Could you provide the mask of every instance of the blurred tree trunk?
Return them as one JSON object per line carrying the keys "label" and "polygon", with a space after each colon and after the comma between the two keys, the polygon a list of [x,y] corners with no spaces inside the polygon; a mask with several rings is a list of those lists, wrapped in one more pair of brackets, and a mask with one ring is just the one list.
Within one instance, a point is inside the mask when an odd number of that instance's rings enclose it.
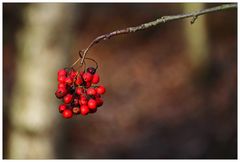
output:
{"label": "blurred tree trunk", "polygon": [[[208,40],[206,24],[206,16],[202,16],[198,17],[194,24],[191,25],[189,20],[185,22],[185,33],[187,44],[187,53],[194,69],[196,70],[200,68],[200,70],[203,66],[208,65],[209,57],[209,51]],[[200,10],[205,8],[204,3],[185,3],[184,6],[184,13],[187,13]]]}
{"label": "blurred tree trunk", "polygon": [[31,4],[26,7],[24,11],[24,19],[23,17],[24,26],[17,36],[18,55],[17,62],[16,83],[13,90],[12,103],[10,114],[11,129],[9,141],[8,154],[7,158],[16,159],[35,159],[54,158],[54,149],[53,140],[55,131],[52,128],[56,121],[57,110],[57,106],[55,102],[54,92],[56,88],[57,80],[56,82],[57,69],[66,65],[69,55],[68,53],[70,46],[73,33],[72,29],[74,21],[74,6],[67,4],[61,4],[42,3],[38,4]]}

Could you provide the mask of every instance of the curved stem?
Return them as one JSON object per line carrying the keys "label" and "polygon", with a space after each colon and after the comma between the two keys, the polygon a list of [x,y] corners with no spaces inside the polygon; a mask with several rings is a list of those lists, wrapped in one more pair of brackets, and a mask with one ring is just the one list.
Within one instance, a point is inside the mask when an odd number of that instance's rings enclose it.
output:
{"label": "curved stem", "polygon": [[87,59],[93,61],[96,65],[95,69],[97,70],[98,69],[98,65],[97,61],[93,60],[95,59],[85,57],[85,59]]}
{"label": "curved stem", "polygon": [[133,33],[139,31],[164,23],[175,20],[177,20],[192,17],[191,24],[193,24],[198,17],[205,14],[214,12],[221,11],[233,8],[237,8],[237,3],[233,3],[235,4],[225,4],[218,6],[210,8],[192,12],[190,13],[176,15],[168,16],[162,16],[162,17],[150,22],[145,23],[138,26],[125,28],[125,29],[118,30],[99,36],[92,41],[88,47],[84,50],[83,51],[83,56],[77,60],[74,64],[80,60],[81,59],[81,64],[82,64],[87,54],[87,53],[93,46],[101,41],[109,39],[114,36],[120,35],[123,34]]}

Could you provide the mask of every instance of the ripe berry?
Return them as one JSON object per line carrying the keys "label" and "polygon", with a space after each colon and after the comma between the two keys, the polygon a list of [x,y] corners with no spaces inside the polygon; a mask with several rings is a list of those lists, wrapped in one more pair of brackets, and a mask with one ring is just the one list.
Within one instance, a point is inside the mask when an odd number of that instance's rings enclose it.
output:
{"label": "ripe berry", "polygon": [[99,107],[103,105],[103,101],[101,98],[101,94],[104,94],[106,90],[103,86],[92,86],[92,84],[97,84],[100,80],[100,76],[96,73],[96,69],[92,67],[88,67],[86,71],[77,71],[76,72],[74,68],[66,68],[58,70],[58,88],[55,94],[57,98],[62,99],[63,104],[60,104],[58,108],[60,113],[62,113],[63,118],[70,118],[74,115],[76,115],[80,113],[83,115],[87,115],[89,113],[94,113],[97,111],[97,107]]}
{"label": "ripe berry", "polygon": [[58,86],[58,88],[66,88],[66,84],[62,83],[59,83]]}
{"label": "ripe berry", "polygon": [[95,101],[96,99],[97,107],[99,107],[103,105],[103,100],[100,98],[96,98]]}
{"label": "ripe berry", "polygon": [[91,87],[91,82],[85,82],[85,87],[87,88]]}
{"label": "ripe berry", "polygon": [[69,104],[72,100],[73,96],[70,94],[66,94],[68,95],[64,96],[63,101],[64,99],[64,103]]}
{"label": "ripe berry", "polygon": [[95,84],[97,84],[98,83],[100,79],[98,74],[94,74],[92,79],[92,83]]}
{"label": "ripe berry", "polygon": [[94,99],[90,99],[88,102],[88,105],[89,109],[95,109],[97,107],[97,103]]}
{"label": "ripe berry", "polygon": [[87,115],[89,111],[89,109],[87,105],[82,105],[80,108],[81,114],[83,115]]}
{"label": "ripe berry", "polygon": [[84,72],[85,71],[82,71],[79,73],[81,77],[83,76]]}
{"label": "ripe berry", "polygon": [[55,92],[55,96],[60,99],[60,98],[64,97],[67,93],[67,90],[64,88],[60,88]]}
{"label": "ripe berry", "polygon": [[84,82],[83,81],[81,77],[77,77],[76,81],[75,82],[76,85],[80,85]]}
{"label": "ripe berry", "polygon": [[94,88],[90,88],[87,90],[87,94],[90,95],[96,95],[96,90]]}
{"label": "ripe berry", "polygon": [[105,90],[104,86],[100,86],[96,88],[97,93],[100,94],[104,94],[106,90]]}
{"label": "ripe berry", "polygon": [[72,78],[68,77],[66,79],[65,77],[65,82],[66,84],[71,85],[73,81]]}
{"label": "ripe berry", "polygon": [[67,108],[65,104],[61,104],[60,106],[59,104],[59,112],[61,113]]}
{"label": "ripe berry", "polygon": [[59,77],[58,75],[58,82],[61,83],[65,83],[65,81],[66,77],[64,75],[60,75]]}
{"label": "ripe berry", "polygon": [[58,76],[64,76],[68,73],[63,69],[59,69],[61,70],[58,70]]}
{"label": "ripe berry", "polygon": [[92,73],[90,74],[95,74],[96,70],[96,69],[92,67],[88,67],[90,68],[87,68],[87,72]]}
{"label": "ripe berry", "polygon": [[82,105],[86,105],[88,102],[87,98],[85,96],[81,96],[80,101],[79,99],[79,104]]}
{"label": "ripe berry", "polygon": [[85,82],[90,82],[91,81],[93,76],[92,75],[92,74],[88,72],[83,74],[83,78]]}
{"label": "ripe berry", "polygon": [[96,93],[95,98],[100,98],[102,96],[100,94]]}
{"label": "ripe berry", "polygon": [[76,77],[78,72],[74,70],[73,70],[71,71],[70,72],[70,76],[69,74],[70,78],[72,78],[72,79]]}
{"label": "ripe berry", "polygon": [[63,117],[66,118],[71,118],[72,116],[73,115],[71,110],[67,109],[65,109],[62,114]]}
{"label": "ripe berry", "polygon": [[73,113],[75,114],[79,114],[80,112],[80,108],[78,107],[74,107],[72,110]]}
{"label": "ripe berry", "polygon": [[80,87],[78,87],[75,89],[75,93],[79,95],[83,94],[84,93],[84,89]]}

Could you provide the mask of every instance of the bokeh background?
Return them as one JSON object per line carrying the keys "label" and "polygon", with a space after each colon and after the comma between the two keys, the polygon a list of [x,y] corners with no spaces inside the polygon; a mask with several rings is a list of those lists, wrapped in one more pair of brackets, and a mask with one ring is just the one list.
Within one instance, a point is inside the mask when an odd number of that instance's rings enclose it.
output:
{"label": "bokeh background", "polygon": [[124,4],[103,4],[39,3],[3,3],[3,10],[3,159],[53,159],[92,158],[96,159],[147,158],[165,159],[186,158],[230,159],[237,158],[237,9],[230,10],[214,13],[199,17],[193,25],[190,24],[191,18],[167,23],[136,33],[116,37],[100,43],[88,52],[88,56],[98,61],[101,79],[100,83],[106,86],[107,92],[104,96],[104,105],[95,113],[85,117],[79,116],[67,120],[62,118],[58,110],[59,103],[54,94],[57,87],[57,70],[70,65],[78,58],[78,51],[87,47],[90,42],[99,35],[130,26],[134,26],[163,16],[189,12],[221,4],[184,3]]}

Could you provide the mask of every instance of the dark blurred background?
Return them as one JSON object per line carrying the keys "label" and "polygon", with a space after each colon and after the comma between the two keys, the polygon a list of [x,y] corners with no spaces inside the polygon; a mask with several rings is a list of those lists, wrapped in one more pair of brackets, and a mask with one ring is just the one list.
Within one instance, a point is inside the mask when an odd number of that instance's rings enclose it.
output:
{"label": "dark blurred background", "polygon": [[54,93],[57,87],[57,70],[70,65],[78,58],[78,51],[87,47],[92,40],[101,34],[151,21],[162,16],[189,12],[222,4],[179,3],[129,4],[93,4],[36,3],[32,4],[22,3],[3,3],[3,10],[3,154],[3,158],[10,159],[31,159],[112,158],[153,158],[160,159],[191,158],[198,159],[202,158],[229,159],[237,158],[237,8],[198,17],[194,24],[190,24],[191,18],[167,23],[139,32],[122,36],[118,36],[106,41],[101,42],[88,52],[88,56],[98,61],[101,80],[100,84],[106,85],[107,92],[104,96],[104,104],[96,113],[85,117],[79,115],[67,120],[62,118],[58,111],[59,102],[55,97]]}

